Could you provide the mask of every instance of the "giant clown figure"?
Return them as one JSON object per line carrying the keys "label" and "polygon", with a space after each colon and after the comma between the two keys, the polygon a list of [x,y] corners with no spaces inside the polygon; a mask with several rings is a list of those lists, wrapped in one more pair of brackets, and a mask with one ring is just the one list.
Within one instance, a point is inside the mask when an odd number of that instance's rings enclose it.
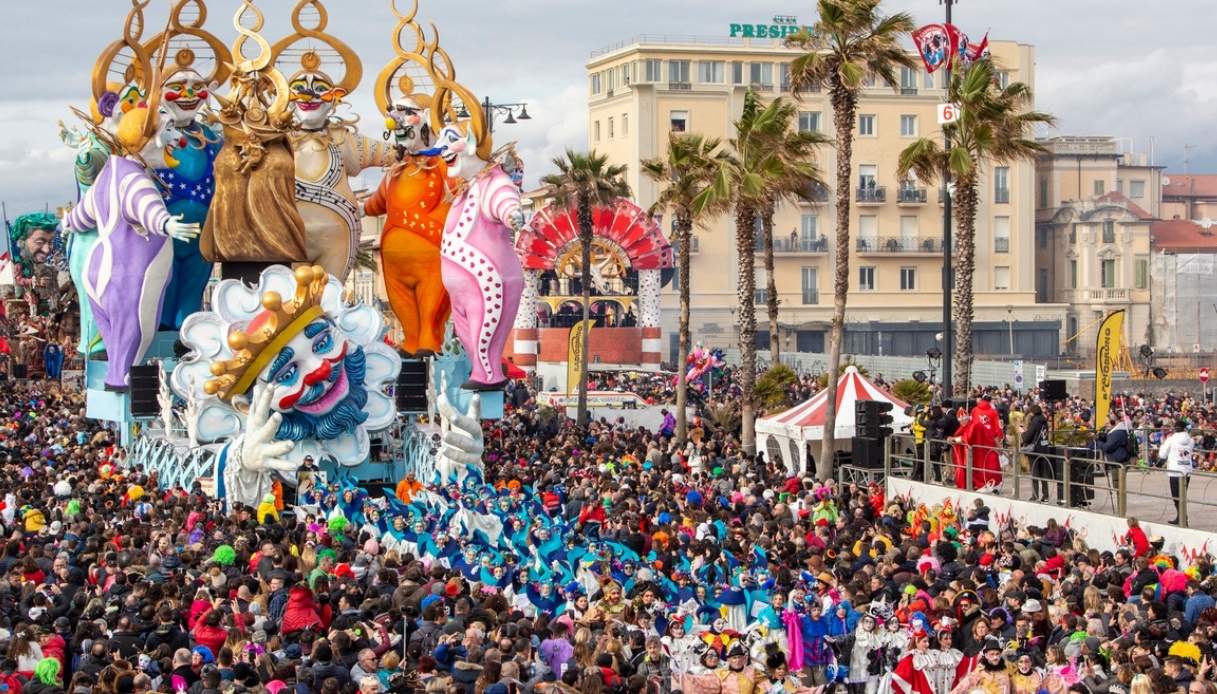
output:
{"label": "giant clown figure", "polygon": [[[452,316],[457,335],[472,364],[470,380],[462,387],[473,390],[496,390],[507,382],[501,357],[516,315],[524,282],[521,262],[513,247],[513,231],[523,227],[523,215],[520,209],[520,190],[491,154],[492,140],[475,96],[453,80],[440,79],[434,103],[449,106],[432,110],[432,126],[438,133],[436,147],[420,154],[439,156],[445,163],[449,177],[460,181],[460,188],[447,218],[441,247],[442,277],[452,303]],[[453,94],[470,107],[470,120],[457,122],[451,108]],[[451,122],[442,122],[446,114]]]}
{"label": "giant clown figure", "polygon": [[[389,144],[360,135],[354,129],[354,120],[342,120],[335,112],[345,96],[357,88],[362,72],[361,61],[350,47],[324,32],[327,20],[326,10],[318,0],[300,0],[293,11],[292,22],[295,32],[276,43],[272,48],[273,60],[278,60],[291,45],[302,40],[327,44],[338,54],[345,68],[343,79],[337,82],[321,68],[322,55],[314,50],[306,50],[299,60],[300,69],[287,80],[294,122],[289,138],[294,157],[297,207],[304,222],[306,261],[319,265],[343,282],[354,265],[361,229],[359,206],[347,179],[370,167],[381,167],[392,163],[395,154]],[[305,27],[299,14],[310,5],[319,15],[315,28]]]}
{"label": "giant clown figure", "polygon": [[385,429],[395,418],[395,407],[382,388],[395,380],[400,368],[400,357],[379,339],[383,331],[383,317],[371,306],[342,304],[342,285],[319,266],[301,266],[294,271],[282,266],[273,266],[262,272],[258,286],[252,288],[236,280],[222,280],[213,293],[214,312],[200,312],[186,319],[180,338],[191,350],[173,372],[171,386],[180,397],[198,400],[198,437],[204,443],[224,443],[216,462],[217,494],[229,502],[256,506],[271,489],[277,475],[295,485],[296,474],[305,456],[353,467],[366,461],[369,451],[369,432]]}

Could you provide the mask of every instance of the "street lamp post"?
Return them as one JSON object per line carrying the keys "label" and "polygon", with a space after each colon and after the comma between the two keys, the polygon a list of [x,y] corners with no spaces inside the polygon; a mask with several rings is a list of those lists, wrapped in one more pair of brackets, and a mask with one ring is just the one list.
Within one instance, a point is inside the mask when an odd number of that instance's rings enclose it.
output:
{"label": "street lamp post", "polygon": [[1014,340],[1012,323],[1013,307],[1012,305],[1007,305],[1008,325],[1009,345],[1009,351],[1012,358],[1014,355]]}
{"label": "street lamp post", "polygon": [[504,103],[500,104],[492,103],[488,95],[481,105],[486,118],[488,131],[493,133],[495,124],[495,114],[505,114],[504,124],[514,124],[521,120],[528,120],[532,117],[527,113],[526,103]]}
{"label": "street lamp post", "polygon": [[[942,279],[943,305],[943,326],[942,391],[944,398],[950,397],[952,393],[953,328],[952,323],[952,270],[951,266],[952,242],[950,179],[950,167],[944,167],[943,178],[943,256]],[[950,55],[945,66],[945,98],[949,103],[950,97],[951,67],[955,55]],[[948,25],[952,22],[952,7],[955,0],[939,0],[945,7],[945,20]],[[944,129],[945,151],[950,152],[950,137]]]}

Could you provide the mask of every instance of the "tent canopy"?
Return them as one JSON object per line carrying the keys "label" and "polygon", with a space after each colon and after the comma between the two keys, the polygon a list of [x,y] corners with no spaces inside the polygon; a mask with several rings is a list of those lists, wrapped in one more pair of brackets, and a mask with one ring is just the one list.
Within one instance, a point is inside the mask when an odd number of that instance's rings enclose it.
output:
{"label": "tent canopy", "polygon": [[[758,419],[755,424],[758,437],[769,454],[781,453],[789,469],[806,470],[805,443],[823,439],[827,400],[827,389],[823,389],[806,401],[780,413]],[[895,431],[912,423],[912,418],[904,413],[907,404],[865,378],[854,365],[849,365],[839,377],[836,397],[835,440],[847,439],[856,435],[855,405],[858,400],[873,400],[891,403],[893,407],[889,413],[893,420],[892,427]]]}

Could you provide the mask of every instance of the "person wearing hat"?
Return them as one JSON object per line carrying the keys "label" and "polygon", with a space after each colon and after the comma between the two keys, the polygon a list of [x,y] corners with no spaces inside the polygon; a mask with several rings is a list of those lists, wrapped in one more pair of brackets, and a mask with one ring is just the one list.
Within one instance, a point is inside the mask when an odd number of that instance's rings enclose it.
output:
{"label": "person wearing hat", "polygon": [[1167,470],[1171,496],[1173,500],[1176,512],[1174,519],[1168,521],[1172,526],[1180,523],[1179,513],[1181,489],[1184,480],[1193,470],[1195,445],[1187,430],[1187,421],[1181,418],[1175,421],[1174,433],[1164,440],[1158,450],[1158,456]]}

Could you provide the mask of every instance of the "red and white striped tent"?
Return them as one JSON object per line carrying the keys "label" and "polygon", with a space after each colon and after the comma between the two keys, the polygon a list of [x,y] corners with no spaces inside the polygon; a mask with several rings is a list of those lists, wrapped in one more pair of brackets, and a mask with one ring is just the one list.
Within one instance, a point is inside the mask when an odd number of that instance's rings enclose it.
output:
{"label": "red and white striped tent", "polygon": [[[803,403],[777,414],[757,419],[755,427],[758,443],[769,460],[783,460],[788,470],[801,474],[807,470],[807,442],[823,440],[827,394],[827,390],[822,390]],[[855,434],[855,403],[859,400],[877,400],[891,403],[893,407],[889,413],[893,419],[892,428],[898,430],[912,422],[912,418],[904,413],[907,404],[865,378],[854,365],[849,365],[839,378],[836,396],[835,438],[838,450],[848,450],[850,438]]]}

